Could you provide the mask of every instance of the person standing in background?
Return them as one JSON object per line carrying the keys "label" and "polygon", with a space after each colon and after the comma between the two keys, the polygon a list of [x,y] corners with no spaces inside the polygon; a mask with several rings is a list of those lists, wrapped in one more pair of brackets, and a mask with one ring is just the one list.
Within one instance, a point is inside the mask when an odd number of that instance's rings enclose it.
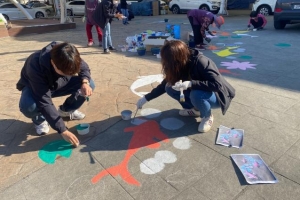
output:
{"label": "person standing in background", "polygon": [[97,6],[100,1],[98,0],[85,0],[85,10],[86,28],[86,32],[88,40],[88,44],[87,45],[88,47],[93,46],[94,42],[93,40],[92,31],[91,31],[93,26],[95,25],[95,26],[97,33],[98,36],[99,46],[102,47],[102,39],[103,35],[101,30],[99,26],[95,23],[92,17],[93,13],[95,10]]}
{"label": "person standing in background", "polygon": [[108,54],[112,53],[109,51],[117,50],[113,47],[112,43],[111,36],[111,29],[110,31],[111,23],[113,18],[118,18],[119,20],[123,18],[123,15],[117,12],[116,6],[113,1],[114,0],[102,0],[97,7],[94,13],[93,14],[93,18],[96,24],[100,26],[100,27],[103,31],[103,44],[104,54]]}
{"label": "person standing in background", "polygon": [[128,21],[129,14],[128,9],[128,5],[126,0],[121,0],[120,3],[121,11],[123,15],[125,18],[123,18],[123,24],[125,25],[129,24]]}

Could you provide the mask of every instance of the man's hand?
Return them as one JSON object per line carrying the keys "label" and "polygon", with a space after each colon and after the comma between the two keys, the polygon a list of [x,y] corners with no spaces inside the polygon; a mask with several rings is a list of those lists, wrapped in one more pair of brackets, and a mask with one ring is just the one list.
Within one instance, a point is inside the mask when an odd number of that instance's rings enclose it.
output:
{"label": "man's hand", "polygon": [[92,95],[92,89],[89,85],[84,83],[84,85],[83,83],[81,89],[82,95],[83,95],[87,97]]}
{"label": "man's hand", "polygon": [[62,133],[61,134],[64,140],[72,144],[74,147],[78,147],[80,143],[79,142],[78,138],[72,133],[69,131],[67,130]]}
{"label": "man's hand", "polygon": [[185,82],[180,83],[182,82],[176,82],[174,86],[172,86],[173,89],[177,91],[181,91],[180,90],[181,87],[183,90],[187,90],[190,86],[191,87],[192,84],[191,81],[183,81]]}
{"label": "man's hand", "polygon": [[211,31],[206,31],[210,34],[208,35],[215,36]]}
{"label": "man's hand", "polygon": [[123,15],[119,13],[115,14],[115,17],[119,19],[120,21],[123,17]]}
{"label": "man's hand", "polygon": [[211,39],[207,37],[205,39],[209,44],[211,41]]}
{"label": "man's hand", "polygon": [[250,25],[246,26],[249,28],[252,26]]}

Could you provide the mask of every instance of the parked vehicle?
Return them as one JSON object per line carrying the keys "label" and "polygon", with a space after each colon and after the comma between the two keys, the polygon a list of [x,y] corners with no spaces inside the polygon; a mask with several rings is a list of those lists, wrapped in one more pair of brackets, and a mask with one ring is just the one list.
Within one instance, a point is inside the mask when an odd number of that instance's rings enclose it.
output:
{"label": "parked vehicle", "polygon": [[219,12],[220,8],[221,1],[219,0],[188,0],[190,1],[184,0],[173,0],[169,2],[169,10],[172,11],[173,14],[179,14],[183,12],[187,12],[189,10],[193,9],[197,9],[197,8],[209,11],[216,14]]}
{"label": "parked vehicle", "polygon": [[73,0],[75,1],[71,1],[66,3],[67,13],[68,16],[79,15],[84,15],[85,11],[85,1],[83,0]]}
{"label": "parked vehicle", "polygon": [[254,11],[258,11],[256,12],[262,14],[266,16],[271,15],[274,13],[275,3],[276,5],[276,0],[256,0],[253,5],[252,10]]}
{"label": "parked vehicle", "polygon": [[[22,19],[26,19],[26,17],[22,12],[22,11],[17,8],[14,4],[10,3],[2,3],[4,4],[0,4],[0,12],[6,19],[7,20],[13,20]],[[47,16],[46,11],[42,9],[36,8],[29,8],[24,5],[25,4],[21,4],[30,15],[34,18],[39,18]]]}
{"label": "parked vehicle", "polygon": [[48,15],[49,15],[54,12],[53,7],[44,3],[36,2],[31,2],[26,5],[26,6],[30,8],[40,8],[45,10],[47,14]]}
{"label": "parked vehicle", "polygon": [[300,23],[300,0],[277,0],[275,7],[274,16],[274,28],[277,29],[284,29],[287,24],[298,23]]}

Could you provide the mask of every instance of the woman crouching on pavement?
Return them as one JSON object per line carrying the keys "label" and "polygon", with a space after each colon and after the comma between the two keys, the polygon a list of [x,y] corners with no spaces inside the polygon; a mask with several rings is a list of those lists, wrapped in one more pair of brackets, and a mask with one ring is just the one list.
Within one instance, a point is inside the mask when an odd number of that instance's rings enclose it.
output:
{"label": "woman crouching on pavement", "polygon": [[[158,97],[166,92],[167,94],[180,103],[183,109],[179,111],[179,115],[186,116],[201,117],[201,121],[198,127],[198,132],[208,132],[211,128],[213,124],[213,116],[211,112],[211,108],[221,108],[223,114],[224,116],[231,102],[235,95],[235,90],[224,78],[220,73],[217,67],[213,61],[205,56],[197,50],[189,49],[187,45],[183,42],[178,40],[167,41],[161,50],[161,56],[162,70],[165,78],[157,87],[137,101],[137,107],[140,108],[147,102]],[[182,102],[183,96],[179,94],[182,87],[183,91],[184,97],[184,102]]]}

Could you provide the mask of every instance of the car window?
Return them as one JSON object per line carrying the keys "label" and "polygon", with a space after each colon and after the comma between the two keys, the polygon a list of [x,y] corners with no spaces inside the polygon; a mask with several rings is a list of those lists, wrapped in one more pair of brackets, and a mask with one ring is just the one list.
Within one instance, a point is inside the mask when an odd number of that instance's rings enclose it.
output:
{"label": "car window", "polygon": [[2,8],[15,8],[17,7],[13,4],[6,4],[1,7]]}
{"label": "car window", "polygon": [[85,2],[83,1],[74,1],[69,4],[70,5],[85,5]]}

